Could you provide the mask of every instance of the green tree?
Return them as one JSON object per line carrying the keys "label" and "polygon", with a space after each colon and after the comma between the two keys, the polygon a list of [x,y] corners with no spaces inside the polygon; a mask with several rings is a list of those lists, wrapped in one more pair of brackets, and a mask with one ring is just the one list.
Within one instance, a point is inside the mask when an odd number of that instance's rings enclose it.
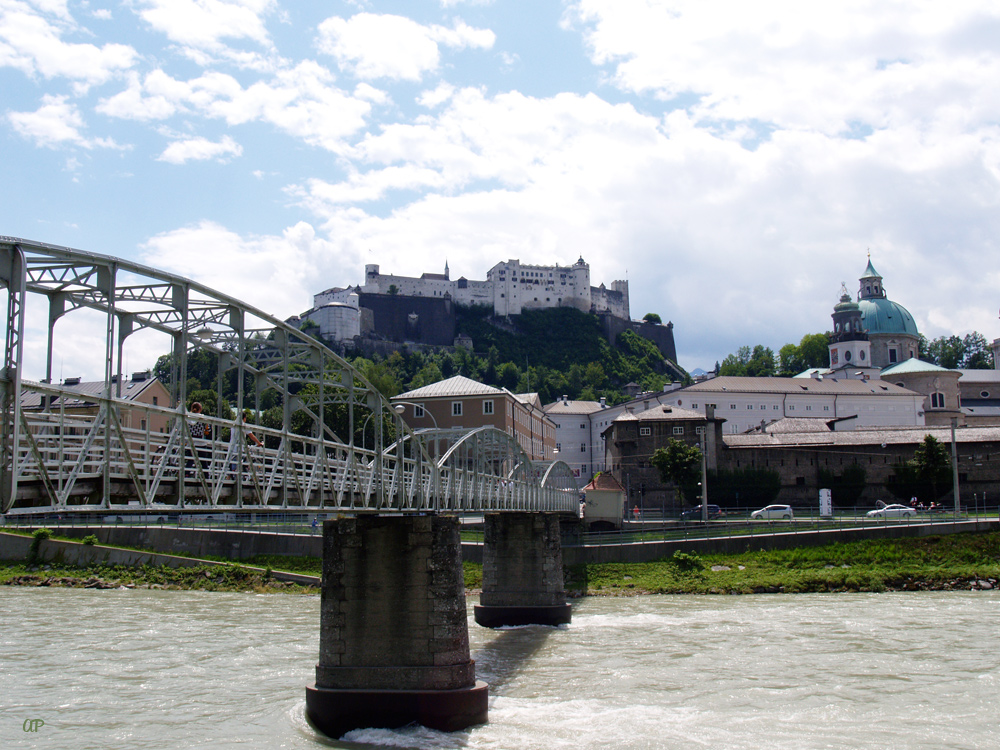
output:
{"label": "green tree", "polygon": [[938,487],[946,487],[951,475],[951,462],[947,447],[942,444],[929,433],[915,450],[912,464],[921,480],[930,485],[933,499],[939,498]]}
{"label": "green tree", "polygon": [[994,369],[994,359],[992,350],[985,336],[975,331],[963,337],[964,357],[962,365],[963,369]]}
{"label": "green tree", "polygon": [[948,491],[951,478],[951,463],[948,449],[931,435],[926,435],[923,441],[915,450],[913,459],[897,466],[886,482],[886,488],[895,496],[904,500],[916,496],[921,500],[935,501]]}
{"label": "green tree", "polygon": [[662,324],[662,320],[659,314],[650,312],[644,315],[643,318],[644,321],[655,324],[660,325]]}
{"label": "green tree", "polygon": [[673,438],[669,438],[666,447],[656,449],[650,460],[651,465],[658,470],[662,482],[670,482],[676,485],[683,497],[690,500],[697,492],[697,483],[699,479],[702,456],[700,449]]}
{"label": "green tree", "polygon": [[414,390],[439,381],[445,379],[440,367],[435,362],[429,362],[417,372],[413,379],[407,384],[407,390]]}
{"label": "green tree", "polygon": [[774,353],[770,348],[760,345],[756,345],[752,351],[750,359],[747,365],[747,375],[754,377],[765,377],[774,376],[776,371],[776,358]]}
{"label": "green tree", "polygon": [[965,348],[962,339],[957,336],[953,335],[947,337],[943,336],[930,341],[927,348],[927,358],[929,362],[948,369],[960,368],[965,357]]}

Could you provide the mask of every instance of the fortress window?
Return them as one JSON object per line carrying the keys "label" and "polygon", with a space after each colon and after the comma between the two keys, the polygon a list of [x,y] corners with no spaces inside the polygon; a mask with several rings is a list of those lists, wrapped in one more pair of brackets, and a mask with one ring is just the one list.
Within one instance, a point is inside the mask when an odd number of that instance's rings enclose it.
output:
{"label": "fortress window", "polygon": [[494,402],[491,398],[483,401],[483,415],[490,415],[494,414]]}
{"label": "fortress window", "polygon": [[674,435],[683,435],[684,433],[684,427],[682,426],[674,426],[672,431]]}
{"label": "fortress window", "polygon": [[413,406],[414,414],[414,418],[423,418],[425,415],[425,411],[423,406],[419,404],[414,404]]}
{"label": "fortress window", "polygon": [[459,401],[460,402],[452,402],[452,416],[457,417],[462,416],[463,412],[463,403]]}
{"label": "fortress window", "polygon": [[931,404],[932,408],[945,408],[945,398],[943,393],[937,392],[932,394],[931,395]]}

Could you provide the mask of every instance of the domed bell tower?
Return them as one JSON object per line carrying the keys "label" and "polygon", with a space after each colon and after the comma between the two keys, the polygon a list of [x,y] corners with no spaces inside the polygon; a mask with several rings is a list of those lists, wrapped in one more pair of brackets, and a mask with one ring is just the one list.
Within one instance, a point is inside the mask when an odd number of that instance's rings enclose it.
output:
{"label": "domed bell tower", "polygon": [[829,346],[830,358],[829,369],[840,372],[839,377],[870,379],[871,374],[863,371],[872,367],[870,345],[867,331],[863,327],[860,306],[853,300],[847,290],[846,285],[842,283],[840,299],[832,312],[833,328]]}

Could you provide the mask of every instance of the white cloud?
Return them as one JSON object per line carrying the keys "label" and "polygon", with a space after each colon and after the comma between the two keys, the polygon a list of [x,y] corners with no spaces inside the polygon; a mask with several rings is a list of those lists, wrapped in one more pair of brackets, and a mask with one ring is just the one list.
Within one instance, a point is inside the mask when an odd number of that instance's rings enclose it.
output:
{"label": "white cloud", "polygon": [[263,18],[277,6],[273,0],[136,0],[135,4],[140,8],[139,15],[156,30],[166,35],[171,41],[184,46],[203,50],[218,51],[224,48],[223,40],[249,40],[263,46],[270,46],[270,41]]}
{"label": "white cloud", "polygon": [[452,28],[437,25],[425,26],[405,17],[385,14],[359,13],[348,19],[332,17],[320,23],[318,45],[321,51],[334,57],[341,67],[364,79],[383,78],[418,81],[426,73],[437,69],[440,63],[440,45],[460,50],[468,47],[488,49],[495,43],[495,34],[487,29],[476,29],[457,19]]}
{"label": "white cloud", "polygon": [[33,112],[12,112],[7,114],[7,118],[16,132],[26,138],[33,140],[37,145],[53,148],[64,145],[78,146],[89,149],[95,147],[115,149],[128,148],[118,145],[113,139],[103,138],[86,138],[81,131],[85,124],[75,104],[68,102],[66,97],[60,96],[44,95],[42,107]]}
{"label": "white cloud", "polygon": [[1000,111],[995,82],[1000,74],[1000,54],[990,39],[1000,28],[1000,11],[994,3],[972,2],[956,6],[931,2],[870,4],[861,0],[817,6],[784,0],[762,3],[691,3],[647,0],[576,0],[569,15],[583,29],[594,63],[612,66],[614,82],[624,90],[670,98],[682,96],[697,97],[689,109],[701,121],[759,121],[785,128],[817,130],[832,135],[847,133],[858,122],[876,129],[923,122],[929,130],[952,121],[995,121]]}
{"label": "white cloud", "polygon": [[66,42],[62,36],[75,30],[64,2],[37,3],[41,10],[54,16],[51,21],[26,3],[19,0],[0,0],[0,67],[13,67],[30,76],[40,75],[45,78],[62,77],[93,84],[105,82],[117,73],[133,66],[137,56],[135,50],[129,45],[111,43],[99,46],[93,44]]}
{"label": "white cloud", "polygon": [[130,74],[127,88],[115,95],[102,99],[96,107],[97,111],[112,117],[143,121],[160,120],[172,117],[183,105],[183,101],[187,92],[185,85],[171,78],[160,70],[155,70],[146,76],[145,81],[141,82],[137,73]]}
{"label": "white cloud", "polygon": [[231,126],[255,122],[266,122],[303,141],[334,151],[342,150],[346,138],[364,127],[373,102],[384,101],[384,95],[369,85],[351,95],[334,86],[332,73],[315,62],[305,61],[293,68],[280,70],[268,80],[257,81],[245,89],[235,77],[219,72],[208,72],[195,79],[180,81],[159,70],[150,73],[142,83],[134,76],[124,91],[101,101],[97,110],[114,117],[141,120],[163,120],[178,113],[199,114],[204,117],[223,120]]}
{"label": "white cloud", "polygon": [[242,155],[242,147],[229,136],[224,136],[220,142],[213,142],[205,138],[199,137],[175,141],[169,144],[157,160],[175,164],[182,164],[194,160],[214,160],[224,163],[235,157]]}
{"label": "white cloud", "polygon": [[194,225],[154,236],[143,247],[143,263],[199,282],[217,291],[255,307],[266,313],[282,319],[309,309],[315,289],[317,267],[335,256],[330,242],[317,238],[312,225],[302,222],[285,230],[281,236],[241,236],[213,222],[203,221]]}

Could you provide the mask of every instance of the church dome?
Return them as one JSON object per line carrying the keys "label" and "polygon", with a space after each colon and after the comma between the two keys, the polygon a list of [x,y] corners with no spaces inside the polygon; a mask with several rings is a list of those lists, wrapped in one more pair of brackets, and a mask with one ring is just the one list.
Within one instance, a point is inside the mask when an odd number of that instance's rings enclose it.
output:
{"label": "church dome", "polygon": [[901,305],[886,298],[871,298],[858,301],[861,311],[863,324],[870,334],[906,334],[914,336],[920,335],[913,317],[908,310]]}

